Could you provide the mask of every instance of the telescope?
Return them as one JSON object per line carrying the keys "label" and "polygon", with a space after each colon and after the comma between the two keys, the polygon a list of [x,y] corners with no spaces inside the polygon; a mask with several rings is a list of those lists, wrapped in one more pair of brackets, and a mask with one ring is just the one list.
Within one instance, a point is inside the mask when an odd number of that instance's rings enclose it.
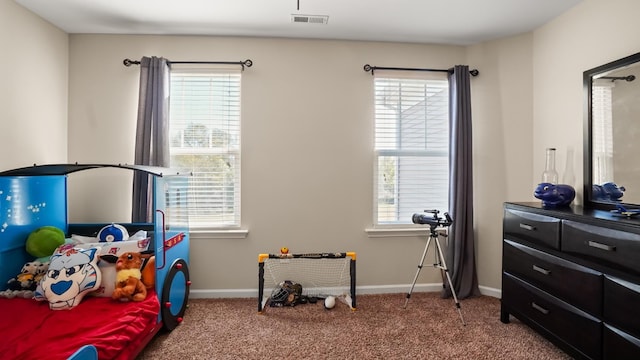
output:
{"label": "telescope", "polygon": [[424,210],[424,213],[417,213],[413,214],[412,218],[412,222],[415,224],[429,225],[433,227],[439,227],[437,226],[447,227],[453,224],[453,220],[447,212],[444,213],[444,219],[438,215],[440,211],[436,210]]}
{"label": "telescope", "polygon": [[432,240],[436,248],[435,256],[436,260],[433,266],[440,269],[443,281],[443,288],[445,288],[445,275],[447,281],[462,323],[466,325],[460,309],[460,305],[445,261],[443,251],[438,238],[442,235],[438,233],[437,227],[447,227],[453,224],[453,220],[447,212],[444,213],[444,219],[439,216],[439,210],[424,210],[424,213],[413,213],[412,220],[414,224],[430,225],[430,233],[414,279],[405,301],[404,307],[405,309],[413,291],[420,272],[424,264],[425,258]]}

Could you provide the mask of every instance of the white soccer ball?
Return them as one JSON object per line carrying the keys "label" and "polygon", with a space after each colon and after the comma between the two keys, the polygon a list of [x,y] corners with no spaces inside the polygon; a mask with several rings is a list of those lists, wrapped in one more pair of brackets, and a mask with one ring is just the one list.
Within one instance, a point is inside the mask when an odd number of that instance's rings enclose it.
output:
{"label": "white soccer ball", "polygon": [[325,298],[324,303],[324,308],[326,309],[330,309],[334,308],[336,301],[335,297],[333,296],[329,296]]}

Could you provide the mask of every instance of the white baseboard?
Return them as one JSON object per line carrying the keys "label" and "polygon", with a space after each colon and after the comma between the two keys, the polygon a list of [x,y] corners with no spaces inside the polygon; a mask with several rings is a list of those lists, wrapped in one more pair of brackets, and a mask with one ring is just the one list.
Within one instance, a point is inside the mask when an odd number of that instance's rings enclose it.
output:
{"label": "white baseboard", "polygon": [[501,299],[501,289],[492,288],[484,286],[479,286],[479,289],[482,295],[490,296],[496,298]]}
{"label": "white baseboard", "polygon": [[258,296],[258,292],[257,289],[221,289],[201,290],[197,290],[191,289],[189,294],[190,298],[194,299],[201,298],[253,298]]}
{"label": "white baseboard", "polygon": [[[258,289],[203,289],[201,290],[195,289],[190,291],[190,298],[194,299],[199,298],[254,298],[258,296]],[[403,285],[385,285],[361,286],[356,288],[357,294],[376,294],[399,293],[407,293],[411,287],[408,283]],[[437,283],[435,284],[416,284],[412,292],[439,292],[442,288],[442,284]],[[501,298],[501,290],[483,286],[479,286],[481,294],[497,298]]]}

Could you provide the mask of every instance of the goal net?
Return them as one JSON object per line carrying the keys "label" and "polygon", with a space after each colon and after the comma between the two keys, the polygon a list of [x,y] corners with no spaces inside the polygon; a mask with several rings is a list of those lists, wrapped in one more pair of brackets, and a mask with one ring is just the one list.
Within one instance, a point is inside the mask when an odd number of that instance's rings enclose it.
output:
{"label": "goal net", "polygon": [[291,281],[302,285],[302,295],[310,298],[314,297],[321,299],[332,296],[346,303],[352,310],[356,310],[356,256],[355,252],[345,252],[343,253],[320,253],[298,254],[259,254],[258,261],[259,268],[258,279],[258,311],[261,312],[269,302],[272,290],[277,288],[283,281]]}

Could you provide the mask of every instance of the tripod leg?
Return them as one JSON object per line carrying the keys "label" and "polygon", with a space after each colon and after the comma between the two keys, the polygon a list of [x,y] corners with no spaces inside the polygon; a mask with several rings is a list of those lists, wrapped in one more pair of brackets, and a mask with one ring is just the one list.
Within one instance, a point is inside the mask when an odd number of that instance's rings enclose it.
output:
{"label": "tripod leg", "polygon": [[442,268],[446,276],[448,283],[450,287],[453,298],[458,312],[461,320],[464,326],[466,326],[463,316],[461,312],[461,308],[454,288],[452,282],[442,251],[439,241],[436,236],[435,240],[436,248],[442,262]]}
{"label": "tripod leg", "polygon": [[403,308],[407,308],[406,307],[413,291],[420,272],[423,266],[424,261],[430,244],[431,238],[429,238],[424,249],[419,265],[411,286],[409,292],[407,293],[405,302]]}
{"label": "tripod leg", "polygon": [[[442,286],[444,290],[446,287],[445,283],[446,285],[445,270],[446,266],[443,266],[443,261],[441,257],[440,256],[440,251],[435,251],[435,256],[436,262],[433,267],[436,267],[440,269],[440,271],[442,282]],[[437,236],[432,234],[432,238],[433,238],[437,241],[438,241]]]}

